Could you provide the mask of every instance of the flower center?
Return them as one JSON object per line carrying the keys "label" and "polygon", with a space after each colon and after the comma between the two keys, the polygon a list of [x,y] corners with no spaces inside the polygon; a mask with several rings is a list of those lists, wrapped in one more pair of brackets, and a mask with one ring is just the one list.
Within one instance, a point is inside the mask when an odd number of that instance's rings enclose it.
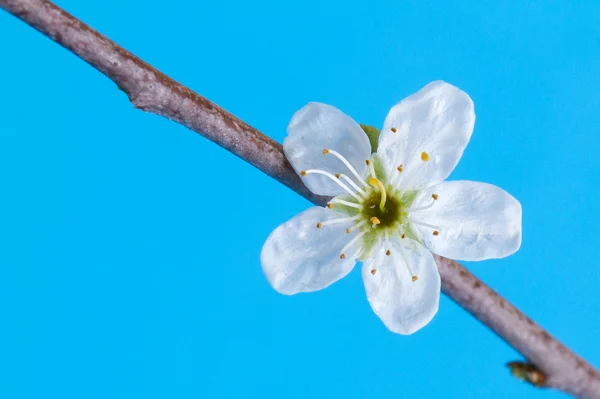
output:
{"label": "flower center", "polygon": [[382,184],[380,190],[372,190],[367,198],[363,200],[360,212],[363,219],[370,220],[374,217],[378,219],[379,221],[376,228],[390,228],[397,224],[402,225],[402,204],[396,196],[387,194]]}
{"label": "flower center", "polygon": [[[368,174],[366,181],[339,152],[329,149],[324,149],[322,154],[337,157],[350,173],[332,173],[318,169],[301,170],[300,175],[304,177],[311,174],[321,175],[330,179],[348,193],[334,198],[326,206],[330,209],[348,215],[316,223],[316,228],[326,228],[331,225],[351,223],[351,227],[346,228],[345,233],[350,234],[357,231],[340,251],[340,259],[365,259],[376,244],[383,243],[386,255],[392,255],[390,238],[409,239],[421,243],[421,238],[412,227],[413,224],[432,229],[432,235],[439,236],[439,227],[419,221],[419,213],[432,207],[438,198],[438,194],[433,194],[431,202],[425,206],[411,207],[419,191],[409,190],[413,176],[403,178],[405,168],[402,164],[397,167],[397,173],[389,176],[377,164],[377,156],[365,161],[368,168]],[[423,151],[419,157],[424,164],[430,160],[429,154]],[[418,280],[407,264],[413,282]]]}

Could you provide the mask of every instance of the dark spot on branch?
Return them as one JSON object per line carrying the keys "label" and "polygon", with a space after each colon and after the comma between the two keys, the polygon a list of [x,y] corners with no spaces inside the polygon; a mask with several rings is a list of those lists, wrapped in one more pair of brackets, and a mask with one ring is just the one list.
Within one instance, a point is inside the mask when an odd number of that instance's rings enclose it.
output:
{"label": "dark spot on branch", "polygon": [[529,362],[514,361],[507,363],[507,367],[509,367],[513,376],[516,378],[531,384],[536,387],[541,387],[545,386],[545,382],[547,378],[545,374],[535,365]]}

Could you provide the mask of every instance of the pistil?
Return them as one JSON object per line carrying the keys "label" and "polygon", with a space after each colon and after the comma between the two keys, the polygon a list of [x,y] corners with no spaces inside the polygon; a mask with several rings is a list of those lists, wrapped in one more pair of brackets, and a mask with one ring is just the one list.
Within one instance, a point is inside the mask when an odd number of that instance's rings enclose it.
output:
{"label": "pistil", "polygon": [[381,195],[381,197],[379,207],[382,212],[385,212],[385,205],[387,197],[385,188],[382,182],[379,179],[372,177],[367,181],[373,186],[379,188]]}

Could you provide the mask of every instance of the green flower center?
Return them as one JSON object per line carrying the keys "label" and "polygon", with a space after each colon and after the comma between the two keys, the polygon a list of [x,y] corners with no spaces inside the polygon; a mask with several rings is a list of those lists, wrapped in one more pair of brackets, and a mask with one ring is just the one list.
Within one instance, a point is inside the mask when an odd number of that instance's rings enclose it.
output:
{"label": "green flower center", "polygon": [[382,195],[380,191],[374,189],[367,198],[363,201],[362,208],[360,212],[363,219],[372,220],[375,218],[380,222],[377,224],[377,228],[390,228],[396,225],[401,225],[406,214],[402,211],[406,206],[395,196],[387,192],[385,204],[383,211],[380,206]]}
{"label": "green flower center", "polygon": [[[361,176],[343,156],[335,150],[323,149],[323,156],[335,156],[350,172],[352,177],[342,173],[331,173],[325,170],[315,169],[301,170],[301,178],[313,174],[324,176],[339,185],[347,194],[338,196],[329,201],[326,207],[346,216],[320,221],[315,226],[319,229],[342,223],[351,225],[345,229],[346,234],[353,234],[340,252],[340,259],[350,258],[364,260],[378,243],[390,246],[390,239],[406,239],[422,243],[420,236],[413,228],[413,224],[431,228],[434,236],[439,235],[438,227],[416,220],[412,216],[413,212],[419,212],[429,209],[437,199],[437,194],[432,194],[432,203],[422,206],[412,207],[419,190],[406,189],[407,183],[398,184],[399,175],[395,174],[391,176],[385,171],[377,155],[373,153],[372,158],[364,161],[368,168],[367,177]],[[420,158],[424,162],[429,162],[429,154],[423,151]],[[398,173],[405,173],[404,167],[401,163],[396,169]],[[393,252],[388,248],[385,252],[388,257]],[[415,275],[412,281],[416,281]]]}

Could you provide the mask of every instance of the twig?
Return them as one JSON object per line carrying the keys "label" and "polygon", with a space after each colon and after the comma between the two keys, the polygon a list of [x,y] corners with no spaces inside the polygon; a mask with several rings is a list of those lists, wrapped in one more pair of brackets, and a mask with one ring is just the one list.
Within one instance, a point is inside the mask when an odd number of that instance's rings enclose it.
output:
{"label": "twig", "polygon": [[506,300],[455,261],[436,256],[436,260],[441,275],[443,292],[516,349],[533,365],[542,372],[545,377],[544,386],[564,391],[576,397],[589,399],[600,398],[600,374],[591,365],[575,354]]}
{"label": "twig", "polygon": [[[0,0],[0,8],[4,9],[74,53],[114,81],[127,95],[135,107],[168,118],[185,126],[223,147],[318,205],[324,205],[327,198],[315,196],[307,190],[284,157],[281,145],[233,115],[157,70],[47,0]],[[557,389],[583,399],[600,399],[600,374],[590,365],[571,351],[455,261],[440,257],[436,257],[442,280],[442,291],[525,356],[528,362],[545,376],[544,386]]]}

